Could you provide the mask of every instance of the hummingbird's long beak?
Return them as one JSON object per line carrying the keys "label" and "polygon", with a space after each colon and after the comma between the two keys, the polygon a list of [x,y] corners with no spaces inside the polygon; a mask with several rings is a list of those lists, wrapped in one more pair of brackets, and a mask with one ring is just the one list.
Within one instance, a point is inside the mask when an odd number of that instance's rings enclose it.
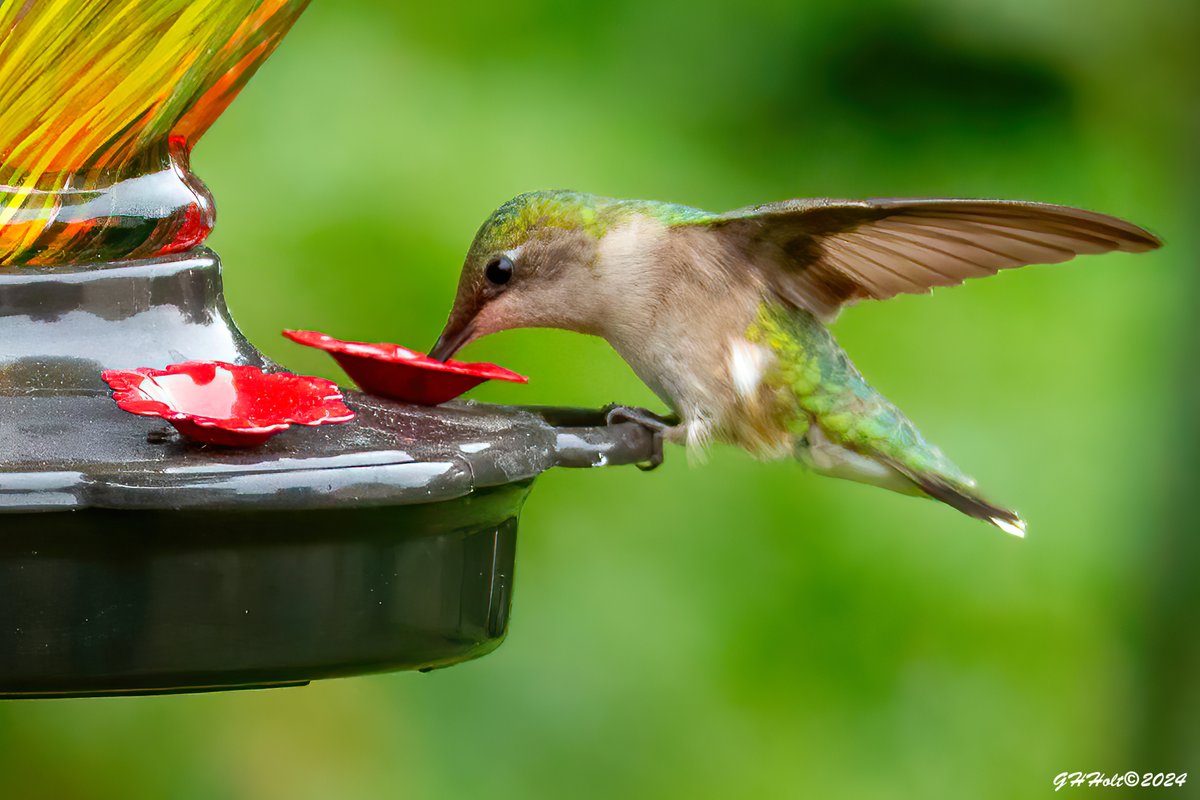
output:
{"label": "hummingbird's long beak", "polygon": [[453,355],[472,338],[475,332],[475,324],[474,317],[467,317],[464,321],[454,314],[448,321],[442,333],[429,353],[429,357],[441,361],[445,361]]}

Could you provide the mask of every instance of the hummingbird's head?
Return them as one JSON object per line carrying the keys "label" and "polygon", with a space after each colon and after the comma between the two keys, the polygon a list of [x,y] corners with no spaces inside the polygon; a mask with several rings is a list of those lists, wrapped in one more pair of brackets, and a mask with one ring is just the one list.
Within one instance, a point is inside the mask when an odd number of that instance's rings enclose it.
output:
{"label": "hummingbird's head", "polygon": [[473,340],[501,330],[525,327],[554,327],[590,333],[596,328],[597,303],[589,292],[589,284],[595,283],[598,242],[603,230],[603,201],[594,196],[562,191],[544,191],[523,194],[499,207],[480,228],[466,258],[459,281],[455,303],[441,335],[429,355],[443,361]]}

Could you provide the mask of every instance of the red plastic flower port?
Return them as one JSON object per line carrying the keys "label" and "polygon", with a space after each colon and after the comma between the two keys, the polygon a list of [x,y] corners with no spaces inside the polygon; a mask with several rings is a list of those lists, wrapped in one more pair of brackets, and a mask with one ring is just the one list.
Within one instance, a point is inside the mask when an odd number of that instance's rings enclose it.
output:
{"label": "red plastic flower port", "polygon": [[528,378],[490,363],[466,363],[449,360],[442,362],[395,344],[343,341],[315,331],[285,330],[282,334],[296,343],[328,351],[350,377],[367,393],[401,401],[425,405],[436,405],[455,398],[487,379],[526,383]]}
{"label": "red plastic flower port", "polygon": [[130,413],[164,418],[188,439],[210,444],[245,447],[258,445],[293,424],[310,426],[349,421],[355,414],[344,405],[337,384],[319,378],[294,375],[286,372],[266,373],[256,367],[213,361],[193,361],[169,366],[165,369],[105,370],[101,376],[113,390],[113,397],[119,407]]}

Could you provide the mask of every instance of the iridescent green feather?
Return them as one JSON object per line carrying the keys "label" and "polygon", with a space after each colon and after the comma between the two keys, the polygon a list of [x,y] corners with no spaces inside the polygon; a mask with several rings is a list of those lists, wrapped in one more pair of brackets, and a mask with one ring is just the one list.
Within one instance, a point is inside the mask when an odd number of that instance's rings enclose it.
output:
{"label": "iridescent green feather", "polygon": [[652,201],[615,199],[564,190],[545,190],[522,194],[506,203],[494,212],[478,233],[472,250],[492,252],[509,249],[524,241],[530,230],[541,227],[582,230],[598,238],[603,236],[611,227],[624,221],[634,214],[641,214],[671,225],[715,219],[711,213],[682,205]]}
{"label": "iridescent green feather", "polygon": [[777,356],[777,367],[766,379],[771,385],[789,387],[796,403],[795,414],[811,417],[831,441],[867,456],[880,456],[914,473],[936,475],[955,484],[969,487],[974,483],[934,446],[927,442],[913,424],[891,403],[869,385],[827,329],[809,312],[773,303],[764,303],[746,335],[749,342],[767,345]]}

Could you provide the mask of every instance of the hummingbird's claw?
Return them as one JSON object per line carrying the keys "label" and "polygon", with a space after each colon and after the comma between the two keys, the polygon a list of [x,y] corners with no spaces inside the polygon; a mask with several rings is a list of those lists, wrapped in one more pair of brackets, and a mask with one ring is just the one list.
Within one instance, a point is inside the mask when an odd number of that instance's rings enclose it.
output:
{"label": "hummingbird's claw", "polygon": [[651,434],[651,456],[649,460],[645,462],[634,464],[639,470],[645,472],[652,471],[661,466],[664,460],[663,435],[661,431],[653,431]]}
{"label": "hummingbird's claw", "polygon": [[675,425],[678,421],[655,414],[647,409],[614,404],[606,407],[606,423],[610,425],[621,422],[635,422],[650,431],[652,452],[649,461],[636,464],[638,469],[644,471],[654,470],[664,462],[663,450],[664,432]]}

